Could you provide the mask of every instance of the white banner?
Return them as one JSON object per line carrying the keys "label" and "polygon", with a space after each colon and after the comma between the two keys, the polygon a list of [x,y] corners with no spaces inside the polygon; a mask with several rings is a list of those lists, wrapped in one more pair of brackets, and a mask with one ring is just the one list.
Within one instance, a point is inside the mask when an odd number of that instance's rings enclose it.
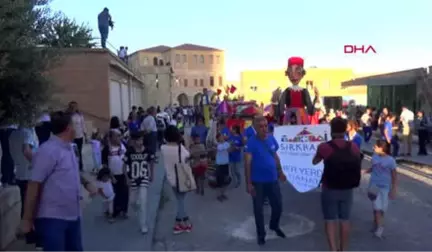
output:
{"label": "white banner", "polygon": [[278,154],[280,158],[283,171],[288,180],[298,192],[308,192],[318,187],[322,176],[324,166],[322,161],[316,165],[312,165],[312,160],[316,153],[317,148],[319,144],[330,140],[330,127],[326,124],[319,125],[306,125],[280,126],[275,128],[274,136],[278,142],[279,146]]}

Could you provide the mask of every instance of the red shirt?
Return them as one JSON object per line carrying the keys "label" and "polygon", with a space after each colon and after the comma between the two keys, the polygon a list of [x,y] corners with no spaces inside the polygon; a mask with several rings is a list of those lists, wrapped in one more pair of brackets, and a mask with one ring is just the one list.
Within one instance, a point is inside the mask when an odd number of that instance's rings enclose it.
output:
{"label": "red shirt", "polygon": [[289,107],[296,108],[304,108],[303,96],[303,92],[301,91],[296,91],[290,90],[290,102]]}
{"label": "red shirt", "polygon": [[[319,144],[317,151],[317,155],[323,159],[323,161],[331,156],[334,150],[327,142],[326,142]],[[343,149],[347,142],[347,141],[343,139],[336,139],[332,141],[339,147]],[[351,149],[352,153],[359,156],[360,158],[360,151],[356,144],[351,144]],[[323,177],[322,184],[322,185],[325,189],[326,185],[326,184]]]}
{"label": "red shirt", "polygon": [[[330,157],[334,150],[333,149],[327,142],[323,142],[325,143],[322,143],[318,146],[317,151],[318,156],[322,158],[324,160]],[[346,140],[342,139],[336,139],[332,141],[338,146],[338,147],[343,148],[347,142]],[[351,144],[351,149],[352,153],[359,156],[360,158],[360,151],[356,144]]]}

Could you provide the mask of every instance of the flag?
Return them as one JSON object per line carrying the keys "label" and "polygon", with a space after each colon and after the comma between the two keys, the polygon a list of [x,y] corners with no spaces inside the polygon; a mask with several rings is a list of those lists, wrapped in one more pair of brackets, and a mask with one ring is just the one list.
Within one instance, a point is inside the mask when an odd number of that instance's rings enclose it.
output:
{"label": "flag", "polygon": [[230,87],[227,85],[225,88],[225,93],[228,94],[229,94]]}
{"label": "flag", "polygon": [[234,92],[238,89],[233,85],[232,84],[229,91],[231,94],[236,93]]}

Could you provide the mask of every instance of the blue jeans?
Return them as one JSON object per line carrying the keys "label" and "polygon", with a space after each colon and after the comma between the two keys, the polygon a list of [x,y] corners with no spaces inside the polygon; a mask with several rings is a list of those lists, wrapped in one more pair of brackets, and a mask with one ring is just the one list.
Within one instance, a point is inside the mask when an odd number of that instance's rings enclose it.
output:
{"label": "blue jeans", "polygon": [[369,141],[372,136],[373,130],[372,132],[372,127],[368,126],[364,126],[363,129],[364,136],[365,142],[369,142]]}
{"label": "blue jeans", "polygon": [[391,140],[392,153],[393,157],[397,157],[399,153],[400,143],[399,145],[398,137],[394,136]]}
{"label": "blue jeans", "polygon": [[264,238],[266,234],[265,229],[263,209],[265,199],[268,198],[271,208],[271,217],[269,225],[270,229],[278,229],[282,212],[282,198],[278,180],[273,182],[254,182],[253,185],[255,190],[255,194],[252,198],[253,202],[253,207],[255,219],[256,230],[258,238]]}
{"label": "blue jeans", "polygon": [[74,220],[66,220],[50,218],[38,218],[35,222],[35,228],[41,240],[43,247],[44,251],[83,251],[82,239],[81,230],[81,223],[80,219]]}
{"label": "blue jeans", "polygon": [[106,42],[108,37],[109,31],[109,27],[107,26],[98,26],[101,38],[101,44],[102,48],[106,48]]}
{"label": "blue jeans", "polygon": [[9,138],[12,133],[15,129],[10,128],[6,128],[4,129],[0,129],[0,142],[2,151],[1,162],[1,180],[2,184],[13,184],[15,179],[14,164],[10,151],[9,144]]}
{"label": "blue jeans", "polygon": [[184,221],[188,220],[189,218],[186,212],[185,207],[185,199],[186,193],[182,192],[178,192],[176,188],[173,188],[174,194],[176,198],[177,211],[176,216],[176,220],[177,222]]}

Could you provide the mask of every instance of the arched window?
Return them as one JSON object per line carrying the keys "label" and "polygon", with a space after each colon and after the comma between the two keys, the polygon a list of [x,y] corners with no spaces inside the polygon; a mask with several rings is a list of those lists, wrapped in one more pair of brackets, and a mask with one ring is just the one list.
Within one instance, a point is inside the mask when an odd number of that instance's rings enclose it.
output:
{"label": "arched window", "polygon": [[158,65],[158,59],[159,58],[155,57],[153,59],[153,65],[156,66]]}

